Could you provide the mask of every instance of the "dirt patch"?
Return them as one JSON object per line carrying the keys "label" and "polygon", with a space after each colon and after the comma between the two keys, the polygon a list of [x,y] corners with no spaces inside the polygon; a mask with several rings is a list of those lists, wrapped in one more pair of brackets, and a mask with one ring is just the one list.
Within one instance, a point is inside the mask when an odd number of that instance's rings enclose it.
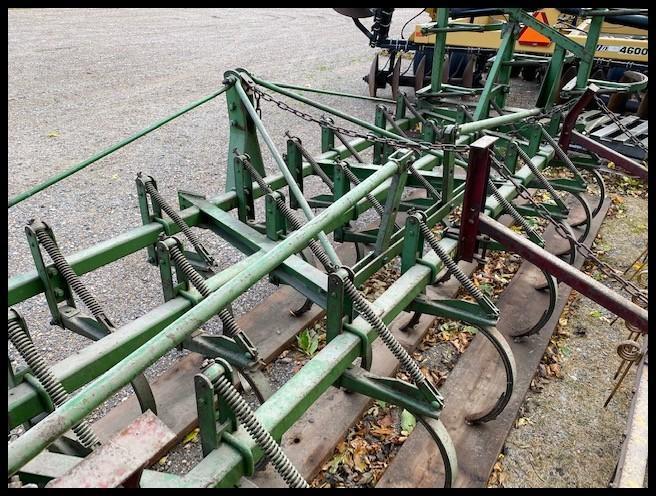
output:
{"label": "dirt patch", "polygon": [[[620,362],[616,352],[616,344],[627,337],[628,332],[620,319],[611,327],[613,315],[593,302],[576,295],[566,319],[558,334],[560,376],[540,381],[539,391],[530,391],[516,423],[507,440],[505,448],[490,481],[490,487],[606,487],[612,478],[623,440],[635,374],[634,368],[630,372],[606,409],[603,405],[613,386],[613,376]],[[603,258],[615,267],[624,270],[634,261],[646,246],[648,217],[647,200],[629,195],[624,197],[603,225],[595,243],[598,251],[603,251]]]}

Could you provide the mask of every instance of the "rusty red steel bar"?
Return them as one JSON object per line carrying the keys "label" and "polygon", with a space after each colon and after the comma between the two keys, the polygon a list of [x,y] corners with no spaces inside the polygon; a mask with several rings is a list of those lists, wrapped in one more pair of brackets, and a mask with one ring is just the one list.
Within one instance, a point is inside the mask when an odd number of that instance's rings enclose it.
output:
{"label": "rusty red steel bar", "polygon": [[97,449],[66,473],[48,483],[47,488],[88,488],[139,487],[139,480],[143,469],[151,464],[164,454],[164,450],[175,439],[175,434],[155,414],[148,410],[115,435],[105,444]]}
{"label": "rusty red steel bar", "polygon": [[588,298],[594,301],[626,321],[638,327],[644,334],[648,334],[648,312],[634,303],[582,272],[525,238],[486,215],[480,214],[480,233],[486,234],[500,243],[507,249],[516,253],[536,266],[547,271],[561,281]]}
{"label": "rusty red steel bar", "polygon": [[470,145],[469,158],[467,170],[465,190],[463,200],[460,229],[459,234],[458,255],[460,259],[471,262],[477,245],[479,214],[483,212],[485,205],[486,193],[490,170],[490,148],[498,138],[491,136],[483,136]]}
{"label": "rusty red steel bar", "polygon": [[593,99],[595,94],[600,89],[592,83],[580,97],[564,118],[559,140],[559,145],[565,153],[566,153],[570,145],[573,131],[577,120],[581,112],[590,104]]}
{"label": "rusty red steel bar", "polygon": [[576,131],[572,131],[571,136],[571,141],[576,144],[583,146],[587,150],[600,156],[612,162],[618,167],[646,182],[648,181],[648,169],[637,162],[623,155],[595,140],[583,135]]}

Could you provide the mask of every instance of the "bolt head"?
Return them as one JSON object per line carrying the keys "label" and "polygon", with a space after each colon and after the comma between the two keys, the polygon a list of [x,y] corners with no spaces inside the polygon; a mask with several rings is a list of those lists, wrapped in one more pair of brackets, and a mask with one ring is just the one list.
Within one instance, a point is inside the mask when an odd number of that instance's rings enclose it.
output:
{"label": "bolt head", "polygon": [[49,268],[48,269],[48,274],[51,276],[57,276],[58,272],[59,271],[55,268],[57,267],[51,267]]}

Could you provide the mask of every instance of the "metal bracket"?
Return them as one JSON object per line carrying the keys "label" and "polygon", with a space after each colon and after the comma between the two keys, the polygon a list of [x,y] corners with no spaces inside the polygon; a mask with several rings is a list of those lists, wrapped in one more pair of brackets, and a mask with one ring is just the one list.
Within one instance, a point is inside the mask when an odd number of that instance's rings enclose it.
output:
{"label": "metal bracket", "polygon": [[474,325],[481,326],[495,326],[498,321],[498,316],[484,308],[477,303],[454,299],[429,300],[426,296],[420,295],[413,300],[408,307],[407,311],[413,311],[424,314],[428,314],[440,317],[444,317],[455,320],[461,320]]}
{"label": "metal bracket", "polygon": [[378,376],[360,367],[351,367],[342,374],[335,385],[339,387],[368,396],[377,400],[388,402],[400,406],[414,414],[425,416],[431,418],[438,419],[443,405],[427,401],[424,393],[414,385],[396,378]]}
{"label": "metal bracket", "polygon": [[[175,264],[171,259],[169,251],[171,247],[176,246],[183,252],[183,245],[181,240],[176,236],[167,236],[162,233],[156,245],[157,258],[161,277],[164,300],[168,301],[180,295],[185,297],[190,300],[192,304],[196,305],[200,299],[192,297],[190,293],[191,287],[184,273]],[[177,285],[173,281],[173,267],[175,266]]]}
{"label": "metal bracket", "polygon": [[[171,235],[168,223],[163,219],[161,209],[154,200],[149,203],[148,196],[145,185],[150,182],[156,190],[158,189],[156,180],[152,176],[143,174],[139,172],[135,180],[141,217],[143,225],[147,225],[153,222],[156,222],[163,226],[164,231],[167,235]],[[156,247],[156,243],[146,247],[148,255],[148,262],[154,265],[158,264],[157,252]]]}
{"label": "metal bracket", "polygon": [[286,235],[287,230],[286,219],[278,207],[277,200],[282,200],[284,203],[284,195],[278,191],[273,191],[273,192],[265,196],[266,232],[267,237],[273,241],[277,241]]}
{"label": "metal bracket", "polygon": [[[215,390],[213,383],[222,375],[226,375],[229,381],[234,382],[235,377],[234,372],[229,363],[217,357],[216,361],[212,360],[208,367],[194,377],[201,443],[204,457],[219,447],[220,442],[225,442],[239,452],[244,463],[244,476],[253,475],[255,468],[254,459],[251,450],[233,435],[239,425],[237,418],[227,403]],[[215,402],[218,403],[218,412],[215,406]]]}

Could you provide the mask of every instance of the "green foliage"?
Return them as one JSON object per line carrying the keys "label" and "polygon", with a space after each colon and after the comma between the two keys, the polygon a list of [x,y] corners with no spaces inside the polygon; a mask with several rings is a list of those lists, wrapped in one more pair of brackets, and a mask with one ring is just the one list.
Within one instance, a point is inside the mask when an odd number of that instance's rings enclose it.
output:
{"label": "green foliage", "polygon": [[484,284],[480,284],[479,288],[484,294],[488,296],[492,296],[493,294],[493,286],[487,283],[482,283]]}
{"label": "green foliage", "polygon": [[402,434],[405,433],[404,435],[409,435],[415,427],[416,423],[416,419],[411,413],[404,409],[401,414],[401,428]]}
{"label": "green foliage", "polygon": [[298,347],[303,353],[309,357],[313,356],[317,350],[319,345],[319,338],[315,331],[310,329],[304,329],[297,337],[297,343]]}

